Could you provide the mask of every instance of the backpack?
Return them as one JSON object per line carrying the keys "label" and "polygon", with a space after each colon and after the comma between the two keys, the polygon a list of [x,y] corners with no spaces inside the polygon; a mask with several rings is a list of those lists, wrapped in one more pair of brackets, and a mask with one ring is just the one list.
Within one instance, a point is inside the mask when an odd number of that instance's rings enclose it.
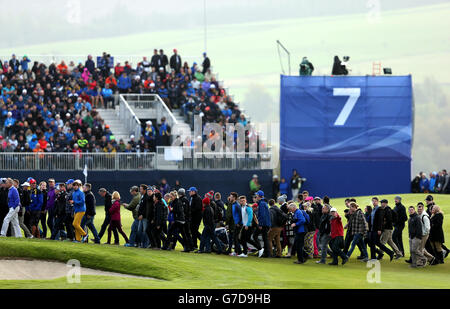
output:
{"label": "backpack", "polygon": [[276,211],[276,218],[278,226],[282,227],[285,226],[288,220],[289,219],[287,214],[286,214],[280,210],[278,211]]}

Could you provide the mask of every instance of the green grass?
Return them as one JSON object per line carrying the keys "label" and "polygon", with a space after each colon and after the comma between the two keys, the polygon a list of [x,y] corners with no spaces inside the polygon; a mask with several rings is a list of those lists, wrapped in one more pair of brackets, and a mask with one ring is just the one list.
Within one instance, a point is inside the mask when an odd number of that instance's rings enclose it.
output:
{"label": "green grass", "polygon": [[[78,259],[84,267],[156,278],[161,280],[153,280],[99,276],[82,276],[82,284],[68,284],[65,278],[51,280],[0,281],[0,288],[162,288],[166,289],[181,288],[212,288],[225,289],[248,288],[346,288],[418,288],[449,288],[450,264],[447,259],[446,264],[420,269],[410,269],[403,259],[390,262],[386,259],[381,261],[381,284],[369,284],[366,279],[368,269],[364,263],[356,260],[357,251],[345,266],[332,267],[327,265],[318,265],[309,260],[305,265],[294,265],[292,259],[260,259],[253,257],[242,259],[220,255],[202,255],[181,253],[179,249],[170,252],[102,245],[86,244],[78,244],[40,240],[1,238],[0,243],[0,256],[40,259],[66,262],[70,259]],[[450,196],[435,195],[436,203],[442,207],[444,213],[450,213]],[[405,206],[414,205],[425,198],[425,194],[410,194],[403,196]],[[130,211],[122,210],[122,219],[125,230],[128,234],[132,220]],[[344,208],[342,199],[335,199],[330,203],[342,212]],[[102,223],[103,212],[100,207],[95,222],[98,227]],[[358,197],[357,201],[362,206],[368,203],[371,197]],[[444,219],[446,238],[449,239],[450,221]],[[393,201],[394,195],[378,196]],[[404,240],[407,248],[407,230],[404,230]]]}

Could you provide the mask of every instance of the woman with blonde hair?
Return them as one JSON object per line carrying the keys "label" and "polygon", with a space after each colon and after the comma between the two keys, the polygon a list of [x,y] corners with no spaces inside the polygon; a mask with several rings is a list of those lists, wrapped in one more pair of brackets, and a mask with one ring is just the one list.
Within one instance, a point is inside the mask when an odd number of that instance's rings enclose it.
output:
{"label": "woman with blonde hair", "polygon": [[303,204],[303,210],[308,214],[309,218],[309,222],[306,223],[307,229],[307,231],[305,235],[304,244],[304,250],[305,252],[308,256],[308,258],[312,259],[314,255],[314,243],[315,227],[313,218],[312,213],[311,203],[310,202],[306,202],[304,203]]}
{"label": "woman with blonde hair", "polygon": [[106,244],[111,244],[111,232],[116,230],[122,235],[125,240],[125,241],[127,245],[129,241],[127,236],[122,229],[120,211],[120,197],[121,199],[119,192],[115,191],[112,194],[112,205],[109,211],[111,218],[110,224],[108,228],[108,239]]}
{"label": "woman with blonde hair", "polygon": [[433,205],[431,212],[432,214],[430,220],[430,234],[429,239],[432,247],[434,251],[434,255],[436,259],[437,264],[444,264],[444,254],[442,245],[445,242],[443,230],[443,221],[444,217],[442,211],[438,205]]}

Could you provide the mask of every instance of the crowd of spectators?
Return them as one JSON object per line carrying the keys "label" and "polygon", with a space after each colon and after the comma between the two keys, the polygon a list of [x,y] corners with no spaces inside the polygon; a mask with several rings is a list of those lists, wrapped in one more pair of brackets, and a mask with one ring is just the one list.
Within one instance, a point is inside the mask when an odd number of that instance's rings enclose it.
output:
{"label": "crowd of spectators", "polygon": [[[25,55],[19,60],[14,54],[9,61],[0,61],[0,123],[4,131],[0,138],[0,151],[9,152],[155,152],[158,145],[170,145],[170,127],[163,118],[160,125],[148,120],[142,130],[142,138],[136,141],[132,135],[129,141],[117,140],[109,126],[99,115],[97,108],[115,108],[115,93],[158,94],[170,109],[180,108],[185,115],[201,115],[204,121],[220,123],[225,129],[226,123],[241,123],[245,126],[247,121],[244,115],[216,79],[215,75],[211,72],[211,63],[205,52],[201,68],[195,61],[191,66],[182,60],[175,48],[170,59],[160,50],[155,49],[150,61],[145,57],[134,67],[127,61],[114,63],[113,58],[107,52],[95,62],[90,54],[86,61],[77,65],[71,60],[68,65],[64,60],[58,64],[53,62],[49,66],[32,60]],[[246,144],[247,150],[258,142],[255,134],[247,131]],[[202,142],[219,137],[217,132],[212,131],[202,136]],[[185,140],[184,146],[202,145],[199,140]]]}
{"label": "crowd of spectators", "polygon": [[438,172],[431,172],[428,179],[426,173],[421,172],[412,180],[411,185],[411,193],[435,193],[450,194],[450,183],[449,185],[450,176],[445,168]]}

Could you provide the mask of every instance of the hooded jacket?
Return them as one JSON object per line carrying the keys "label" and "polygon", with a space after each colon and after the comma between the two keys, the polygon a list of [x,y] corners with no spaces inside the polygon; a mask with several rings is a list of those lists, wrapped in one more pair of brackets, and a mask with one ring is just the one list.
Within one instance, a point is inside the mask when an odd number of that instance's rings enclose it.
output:
{"label": "hooded jacket", "polygon": [[85,194],[79,189],[76,190],[75,189],[72,195],[73,205],[74,209],[74,213],[82,212],[86,212],[85,198]]}
{"label": "hooded jacket", "polygon": [[258,226],[265,227],[271,227],[271,219],[267,202],[265,199],[261,199],[258,203],[258,213],[257,217],[258,221]]}

